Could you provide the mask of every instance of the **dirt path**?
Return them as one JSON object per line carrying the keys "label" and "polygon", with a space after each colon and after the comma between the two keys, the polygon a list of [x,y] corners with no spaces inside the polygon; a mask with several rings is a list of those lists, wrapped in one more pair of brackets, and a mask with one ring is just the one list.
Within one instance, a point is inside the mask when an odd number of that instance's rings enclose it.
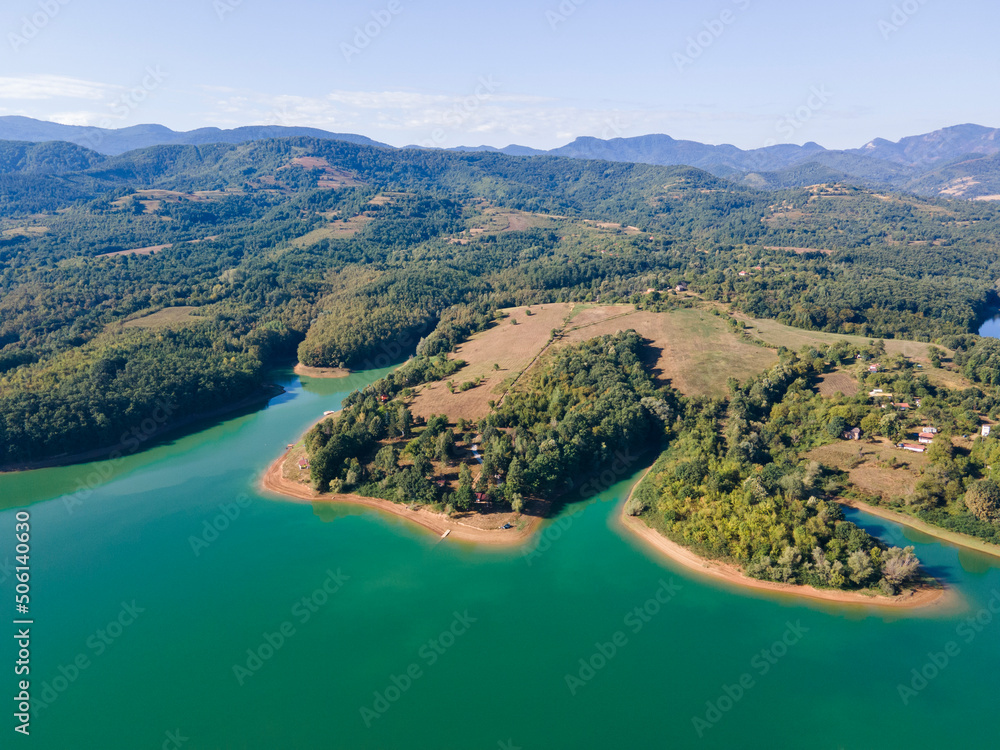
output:
{"label": "dirt path", "polygon": [[954,591],[942,588],[922,587],[906,594],[890,597],[846,591],[820,589],[810,586],[786,584],[760,580],[748,577],[735,565],[707,559],[669,539],[650,527],[642,520],[625,514],[626,505],[648,472],[647,470],[620,507],[618,519],[621,529],[634,535],[648,546],[672,561],[706,577],[747,588],[826,602],[892,609],[913,609],[933,606],[935,611],[952,611],[959,605],[960,599]]}

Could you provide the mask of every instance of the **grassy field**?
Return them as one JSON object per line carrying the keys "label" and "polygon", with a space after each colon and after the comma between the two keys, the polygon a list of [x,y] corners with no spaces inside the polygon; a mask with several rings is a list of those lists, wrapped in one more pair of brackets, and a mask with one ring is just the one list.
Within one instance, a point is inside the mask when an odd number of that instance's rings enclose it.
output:
{"label": "grassy field", "polygon": [[291,241],[292,245],[296,247],[306,247],[325,239],[341,239],[353,236],[372,220],[370,216],[362,214],[345,220],[335,220]]}
{"label": "grassy field", "polygon": [[[460,345],[451,356],[465,361],[467,365],[450,378],[457,388],[454,393],[449,392],[444,381],[420,386],[411,404],[412,413],[426,417],[436,414],[446,414],[452,419],[477,419],[489,413],[489,400],[499,401],[508,387],[515,387],[547,347],[553,329],[560,330],[560,336],[552,343],[553,347],[565,346],[598,336],[633,329],[650,341],[654,357],[649,363],[652,373],[662,382],[668,382],[687,395],[715,395],[725,393],[727,377],[742,379],[754,376],[777,363],[777,355],[771,350],[753,345],[731,331],[724,320],[703,310],[681,310],[664,313],[640,312],[630,305],[549,304],[531,307],[532,315],[523,307],[504,311],[507,317]],[[457,391],[461,383],[481,379],[481,384],[464,392]]]}
{"label": "grassy field", "polygon": [[[547,344],[553,329],[561,329],[567,317],[572,315],[573,304],[547,304],[531,306],[532,315],[528,315],[525,307],[504,310],[507,316],[457,347],[451,358],[464,360],[467,364],[447,380],[455,382],[456,393],[449,393],[445,382],[435,382],[420,387],[411,405],[413,414],[429,417],[434,414],[446,414],[453,420],[463,417],[467,419],[478,419],[489,413],[489,400],[500,401],[499,386],[512,381],[528,368]],[[481,384],[464,392],[458,392],[457,385],[483,377]]]}
{"label": "grassy field", "polygon": [[[784,346],[796,352],[803,347],[831,344],[845,340],[853,344],[865,345],[872,339],[868,337],[806,330],[783,325],[773,320],[750,318],[742,314],[738,313],[732,316],[747,326],[751,334],[773,346]],[[887,354],[899,354],[923,363],[929,363],[929,348],[932,344],[899,339],[884,339]],[[951,352],[945,350],[949,357]]]}
{"label": "grassy field", "polygon": [[840,441],[812,450],[804,455],[827,466],[848,472],[851,483],[864,492],[887,499],[911,495],[923,469],[930,463],[926,454],[919,454],[901,450],[884,437],[871,440],[853,441]]}
{"label": "grassy field", "polygon": [[142,328],[160,328],[177,325],[184,325],[205,320],[192,314],[199,308],[188,306],[179,306],[166,308],[145,316],[127,321],[123,324],[125,328],[137,327]]}
{"label": "grassy field", "polygon": [[652,342],[652,347],[656,353],[656,361],[652,363],[653,374],[662,381],[669,381],[685,395],[717,395],[725,393],[727,379],[731,376],[741,380],[751,377],[777,364],[778,358],[773,351],[750,343],[731,331],[724,320],[701,309],[687,309],[661,313],[636,311],[628,305],[599,308],[606,313],[601,321],[599,311],[581,312],[573,318],[573,326],[562,340],[571,343],[622,330],[632,329]]}

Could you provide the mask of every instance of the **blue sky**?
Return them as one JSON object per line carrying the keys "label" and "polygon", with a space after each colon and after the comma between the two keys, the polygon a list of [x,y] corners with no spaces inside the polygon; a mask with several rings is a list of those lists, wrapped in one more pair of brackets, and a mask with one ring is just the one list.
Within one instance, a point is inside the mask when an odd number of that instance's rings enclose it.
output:
{"label": "blue sky", "polygon": [[253,124],[309,125],[339,132],[357,132],[394,145],[526,145],[549,149],[583,135],[609,137],[664,133],[681,138],[753,148],[776,142],[817,142],[831,148],[859,147],[875,136],[893,139],[967,121],[1000,127],[999,3],[974,0],[843,0],[819,3],[784,0],[735,0],[640,2],[633,0],[479,0],[369,0],[351,3],[304,0],[6,0],[0,12],[0,113],[115,127],[155,121],[176,129]]}

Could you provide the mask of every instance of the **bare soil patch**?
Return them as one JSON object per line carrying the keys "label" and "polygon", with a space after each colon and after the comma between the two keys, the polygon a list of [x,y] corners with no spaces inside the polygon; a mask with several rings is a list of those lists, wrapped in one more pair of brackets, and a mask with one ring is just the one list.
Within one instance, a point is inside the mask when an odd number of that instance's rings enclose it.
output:
{"label": "bare soil patch", "polygon": [[845,396],[854,396],[859,392],[860,388],[858,382],[848,373],[840,370],[827,374],[820,378],[817,387],[819,394],[825,397],[831,397],[837,394],[842,394]]}

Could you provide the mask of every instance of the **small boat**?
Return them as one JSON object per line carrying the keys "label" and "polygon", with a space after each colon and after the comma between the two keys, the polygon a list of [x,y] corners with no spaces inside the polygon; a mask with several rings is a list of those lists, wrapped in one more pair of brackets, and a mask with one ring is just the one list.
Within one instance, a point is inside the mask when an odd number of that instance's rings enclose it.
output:
{"label": "small boat", "polygon": [[335,414],[337,412],[333,411],[326,411],[322,414],[325,416],[330,416]]}

